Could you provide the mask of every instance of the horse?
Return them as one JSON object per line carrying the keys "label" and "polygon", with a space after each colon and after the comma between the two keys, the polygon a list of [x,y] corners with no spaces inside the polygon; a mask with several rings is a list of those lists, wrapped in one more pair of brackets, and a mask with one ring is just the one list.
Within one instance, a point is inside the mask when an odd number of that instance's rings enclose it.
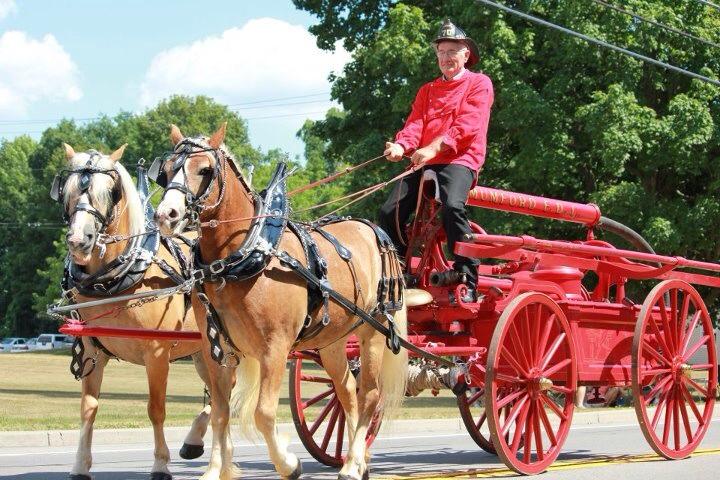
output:
{"label": "horse", "polygon": [[[211,379],[213,443],[210,461],[202,480],[232,479],[232,446],[225,433],[232,412],[228,398],[236,372],[238,385],[232,395],[232,410],[246,433],[262,433],[275,469],[283,479],[298,479],[302,470],[297,456],[287,450],[287,442],[279,438],[275,427],[283,371],[290,352],[317,349],[345,412],[349,444],[347,456],[337,478],[345,480],[368,479],[368,455],[365,440],[369,424],[379,406],[387,416],[402,403],[407,373],[407,352],[396,347],[392,353],[383,335],[352,313],[352,304],[387,325],[393,325],[398,336],[406,336],[407,311],[404,304],[383,315],[377,312],[382,300],[378,286],[387,271],[397,272],[395,294],[401,294],[402,278],[397,253],[379,245],[376,230],[368,224],[352,220],[340,221],[307,231],[287,221],[287,208],[277,207],[278,200],[282,205],[285,173],[281,168],[262,196],[254,192],[246,182],[234,158],[224,144],[225,123],[212,136],[185,137],[177,126],[171,125],[170,137],[174,150],[154,167],[166,190],[156,212],[156,222],[162,234],[171,235],[188,223],[195,223],[201,234],[194,252],[194,278],[199,265],[209,262],[204,283],[197,283],[192,300],[200,324],[205,313],[202,350],[208,361],[222,361],[225,367]],[[304,251],[312,242],[326,264],[326,283],[351,302],[350,308],[342,307],[335,297],[322,296],[314,310],[309,282],[280,260],[280,251],[297,260],[297,265],[310,268]],[[220,277],[221,260],[239,252],[254,251],[235,267],[255,270],[239,279]],[[345,345],[352,333],[359,339],[360,371],[357,381],[349,367]],[[267,239],[255,229],[264,220],[277,229]],[[340,252],[350,253],[350,260],[341,259]]]}
{"label": "horse", "polygon": [[[146,231],[146,208],[128,172],[119,161],[126,145],[107,155],[94,151],[76,153],[71,146],[64,144],[67,166],[55,179],[50,195],[63,205],[68,229],[66,236],[68,251],[63,287],[72,301],[78,303],[119,294],[129,294],[173,286],[179,281],[177,268],[179,255],[171,253],[169,243],[160,248],[158,232]],[[71,369],[78,379],[82,378],[81,417],[81,433],[74,465],[69,476],[71,480],[90,480],[92,433],[105,366],[111,357],[145,366],[149,389],[147,409],[154,433],[154,460],[150,480],[168,480],[172,478],[168,468],[170,454],[164,434],[166,392],[169,364],[173,360],[192,355],[198,373],[207,386],[209,371],[202,355],[198,355],[199,342],[117,338],[109,337],[78,337],[73,348],[74,357]],[[178,294],[155,302],[115,303],[114,315],[107,315],[107,305],[82,308],[78,311],[81,318],[94,326],[197,331],[197,324],[191,309],[186,308],[184,295]],[[203,452],[203,438],[209,422],[211,408],[207,405],[195,419],[179,454],[184,458],[198,458]],[[120,241],[103,243],[102,235],[121,237]]]}

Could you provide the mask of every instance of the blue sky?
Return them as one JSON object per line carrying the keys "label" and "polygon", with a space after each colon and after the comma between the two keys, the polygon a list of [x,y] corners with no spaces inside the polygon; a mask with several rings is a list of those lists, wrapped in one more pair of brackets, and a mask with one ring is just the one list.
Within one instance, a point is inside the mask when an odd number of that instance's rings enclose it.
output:
{"label": "blue sky", "polygon": [[306,29],[316,21],[310,15],[295,9],[290,0],[242,1],[219,0],[215,1],[82,0],[64,1],[42,0],[0,0],[0,138],[11,138],[21,133],[29,133],[34,136],[60,118],[88,119],[102,113],[112,115],[122,110],[141,112],[171,94],[206,94],[236,109],[248,120],[251,142],[264,150],[278,146],[294,156],[302,153],[302,144],[294,134],[306,118],[320,118],[330,105],[327,77],[331,70],[339,71],[349,58],[341,47],[335,53],[321,52]]}

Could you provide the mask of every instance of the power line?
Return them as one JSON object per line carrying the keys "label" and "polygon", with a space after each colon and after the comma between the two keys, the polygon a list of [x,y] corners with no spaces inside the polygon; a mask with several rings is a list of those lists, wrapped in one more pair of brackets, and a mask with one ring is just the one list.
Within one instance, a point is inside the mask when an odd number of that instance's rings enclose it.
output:
{"label": "power line", "polygon": [[0,228],[15,229],[38,229],[42,230],[53,229],[60,229],[65,228],[65,225],[60,223],[36,222],[0,222]]}
{"label": "power line", "polygon": [[260,103],[264,103],[285,100],[289,100],[301,98],[306,98],[315,96],[326,95],[330,94],[330,91],[323,92],[314,94],[310,94],[295,96],[285,97],[273,99],[265,100],[261,100],[249,102],[245,102],[237,104],[231,104],[227,107],[234,107],[240,105],[250,105]]}
{"label": "power line", "polygon": [[646,56],[589,36],[583,34],[525,13],[513,9],[489,0],[475,0],[478,2],[520,17],[531,22],[539,24],[562,32],[576,37],[588,42],[625,54],[632,57],[681,74],[710,83],[720,87],[720,81],[684,69]]}
{"label": "power line", "polygon": [[[0,125],[25,125],[55,123],[65,120],[71,120],[79,122],[98,120],[107,116],[101,115],[100,116],[76,118],[37,119],[31,120],[0,120]],[[331,94],[327,91],[325,92],[275,98],[232,104],[227,105],[227,107],[234,107],[238,109],[263,108],[261,107],[243,107],[246,105],[256,105],[264,103],[272,103],[280,101],[307,98]],[[295,105],[305,103],[313,103],[328,102],[332,99],[321,99],[304,102],[290,102],[282,104],[271,105],[267,105],[268,108],[272,107],[287,106]]]}
{"label": "power line", "polygon": [[265,119],[280,118],[298,116],[319,114],[328,112],[325,110],[321,110],[319,111],[307,112],[299,113],[295,113],[282,115],[278,115],[259,117],[248,117],[243,120],[256,120]]}
{"label": "power line", "polygon": [[[319,111],[300,112],[278,115],[274,115],[254,117],[245,117],[241,119],[248,121],[253,120],[258,120],[278,118],[283,118],[299,116],[310,115],[314,115],[323,113],[327,113],[327,110],[317,110]],[[33,131],[0,131],[0,136],[5,135],[12,135],[35,134],[39,134],[44,133],[45,130],[35,130]]]}
{"label": "power line", "polygon": [[282,103],[278,104],[270,105],[264,105],[244,107],[232,108],[231,110],[235,111],[244,110],[253,110],[266,108],[267,109],[272,108],[276,108],[290,106],[305,104],[324,103],[328,103],[332,101],[331,99],[321,99],[319,100],[313,100],[297,102]]}
{"label": "power line", "polygon": [[718,5],[712,2],[705,0],[696,0],[697,2],[711,7],[716,9],[720,11],[720,5]]}
{"label": "power line", "polygon": [[639,15],[638,14],[609,3],[603,0],[590,0],[605,7],[626,15],[630,16],[636,19],[659,27],[669,31],[703,43],[716,48],[720,48],[720,44],[711,41],[665,24],[661,23],[649,18]]}

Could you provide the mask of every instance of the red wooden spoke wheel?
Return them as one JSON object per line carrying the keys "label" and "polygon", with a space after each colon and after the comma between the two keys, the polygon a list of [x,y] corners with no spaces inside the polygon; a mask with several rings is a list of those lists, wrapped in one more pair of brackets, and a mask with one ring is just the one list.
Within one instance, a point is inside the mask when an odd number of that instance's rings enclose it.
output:
{"label": "red wooden spoke wheel", "polygon": [[[307,450],[315,459],[327,466],[340,467],[344,462],[343,448],[346,437],[345,432],[345,413],[337,397],[331,380],[325,371],[319,359],[292,359],[290,367],[290,404],[293,420],[300,439]],[[383,419],[377,412],[369,427],[366,437],[366,443],[368,447],[373,443]]]}
{"label": "red wooden spoke wheel", "polygon": [[655,452],[668,459],[680,459],[689,456],[701,442],[711,421],[718,375],[714,335],[712,323],[705,304],[695,288],[682,280],[667,280],[657,285],[649,294],[640,311],[634,335],[632,357],[632,381],[635,410],[644,436]]}
{"label": "red wooden spoke wheel", "polygon": [[[557,457],[568,435],[574,409],[574,401],[577,385],[577,360],[568,320],[558,304],[544,294],[530,292],[517,296],[504,310],[493,333],[487,360],[485,404],[488,409],[487,418],[493,444],[499,456],[508,467],[521,474],[536,474],[544,471]],[[510,412],[505,415],[505,408],[511,404]]]}
{"label": "red wooden spoke wheel", "polygon": [[[484,405],[485,395],[485,388],[472,388],[457,396],[457,401],[462,420],[471,438],[485,451],[492,454],[497,454],[496,450],[491,440],[487,419],[487,413]],[[508,404],[503,410],[501,416],[506,416],[511,412],[512,404]],[[512,392],[506,392],[507,395]],[[505,440],[510,442],[509,438]]]}

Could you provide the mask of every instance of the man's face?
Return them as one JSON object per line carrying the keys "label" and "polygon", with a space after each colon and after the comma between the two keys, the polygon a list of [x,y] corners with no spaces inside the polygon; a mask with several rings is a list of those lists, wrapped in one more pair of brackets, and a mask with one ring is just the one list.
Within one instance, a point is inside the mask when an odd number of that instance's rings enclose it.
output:
{"label": "man's face", "polygon": [[439,67],[443,75],[447,78],[451,78],[458,74],[468,60],[470,55],[470,51],[463,42],[453,41],[440,41],[436,47],[436,53]]}

